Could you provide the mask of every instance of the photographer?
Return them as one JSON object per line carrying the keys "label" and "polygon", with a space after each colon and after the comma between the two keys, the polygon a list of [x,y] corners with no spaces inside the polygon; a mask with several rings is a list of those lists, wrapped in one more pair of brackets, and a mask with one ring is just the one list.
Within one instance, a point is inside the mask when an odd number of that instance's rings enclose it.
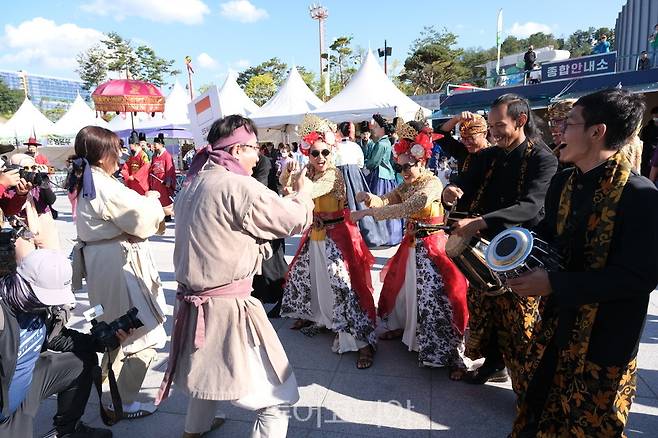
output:
{"label": "photographer", "polygon": [[[76,227],[79,242],[74,249],[74,272],[84,273],[91,306],[102,304],[105,313],[100,320],[109,322],[124,314],[130,307],[137,307],[143,326],[136,330],[123,345],[104,357],[104,362],[109,360],[118,376],[117,384],[123,403],[123,415],[112,405],[108,408],[114,420],[139,418],[153,413],[156,407],[150,403],[142,403],[136,400],[150,364],[156,355],[155,349],[164,347],[167,338],[163,325],[165,318],[165,300],[157,268],[154,264],[147,239],[164,228],[164,216],[173,214],[171,208],[163,208],[160,204],[157,192],[148,192],[143,196],[125,186],[112,176],[117,171],[120,152],[119,138],[108,129],[92,126],[81,129],[75,140],[75,156],[73,160],[73,177],[69,179],[69,189],[77,193],[77,214]],[[73,284],[79,285],[81,280],[76,277]]]}
{"label": "photographer", "polygon": [[[42,400],[57,393],[57,411],[53,419],[57,437],[79,438],[105,438],[113,436],[110,430],[92,428],[79,421],[83,414],[89,397],[94,373],[98,365],[97,351],[103,351],[103,346],[93,337],[64,327],[68,314],[61,306],[76,301],[70,287],[71,267],[65,255],[59,251],[48,249],[40,249],[34,251],[22,260],[16,272],[0,277],[0,384],[0,438],[31,438],[33,434],[33,421]],[[116,336],[121,342],[128,335],[122,331]]]}
{"label": "photographer", "polygon": [[[18,214],[25,202],[27,194],[32,187],[31,184],[27,182],[21,177],[18,169],[13,169],[9,170],[3,169],[0,173],[0,208],[5,217]],[[9,188],[15,188],[15,190],[10,192]]]}
{"label": "photographer", "polygon": [[[27,195],[18,215],[26,222],[27,226],[34,238],[19,238],[16,243],[16,252],[17,260],[20,260],[36,248],[42,248],[59,249],[60,247],[58,231],[52,213],[51,208],[56,200],[56,196],[50,186],[46,167],[35,162],[34,158],[25,154],[14,154],[10,159],[10,165],[22,172],[24,178],[32,187],[28,190]],[[9,190],[10,193],[16,191],[18,188]]]}

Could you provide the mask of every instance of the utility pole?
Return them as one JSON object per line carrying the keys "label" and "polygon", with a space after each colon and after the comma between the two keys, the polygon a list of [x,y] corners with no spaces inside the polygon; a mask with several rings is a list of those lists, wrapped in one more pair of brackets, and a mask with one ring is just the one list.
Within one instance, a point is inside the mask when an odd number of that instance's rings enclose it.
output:
{"label": "utility pole", "polygon": [[324,85],[325,99],[329,97],[330,93],[329,79],[328,58],[328,54],[325,50],[325,31],[324,27],[325,21],[329,16],[327,8],[324,7],[319,4],[311,4],[309,7],[309,11],[311,18],[318,21],[319,31],[320,61],[320,81],[322,85],[324,78]]}
{"label": "utility pole", "polygon": [[378,54],[380,58],[383,57],[384,59],[384,71],[386,75],[387,73],[387,58],[392,55],[392,47],[388,46],[387,47],[387,42],[385,39],[384,44],[384,48],[379,48],[378,50]]}

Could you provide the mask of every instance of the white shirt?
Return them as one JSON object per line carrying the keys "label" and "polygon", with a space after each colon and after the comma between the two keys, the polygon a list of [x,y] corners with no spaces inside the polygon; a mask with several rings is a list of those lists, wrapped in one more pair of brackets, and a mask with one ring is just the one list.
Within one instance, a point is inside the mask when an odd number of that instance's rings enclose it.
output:
{"label": "white shirt", "polygon": [[349,165],[356,165],[360,168],[364,168],[364,157],[362,149],[358,144],[347,139],[343,139],[336,144],[335,163],[336,166]]}

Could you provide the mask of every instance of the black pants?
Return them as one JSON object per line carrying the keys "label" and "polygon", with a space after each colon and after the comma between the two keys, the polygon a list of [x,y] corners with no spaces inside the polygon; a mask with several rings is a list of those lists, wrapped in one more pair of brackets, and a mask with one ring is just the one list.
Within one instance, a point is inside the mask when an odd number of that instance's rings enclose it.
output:
{"label": "black pants", "polygon": [[46,352],[41,354],[35,365],[32,382],[25,399],[14,414],[4,423],[0,424],[0,438],[33,438],[33,422],[42,401],[52,395],[57,394],[57,414],[52,418],[59,435],[69,433],[73,431],[77,422],[83,415],[90,393],[93,380],[93,373],[98,364],[98,359],[96,353],[66,353]]}

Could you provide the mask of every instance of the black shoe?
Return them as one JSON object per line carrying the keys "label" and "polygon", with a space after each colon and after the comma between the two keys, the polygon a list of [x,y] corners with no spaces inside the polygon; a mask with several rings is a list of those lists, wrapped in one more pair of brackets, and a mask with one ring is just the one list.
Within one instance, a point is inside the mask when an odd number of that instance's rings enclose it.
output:
{"label": "black shoe", "polygon": [[107,429],[97,428],[93,428],[84,424],[83,422],[78,422],[74,431],[70,433],[62,435],[54,435],[58,438],[111,438],[113,435],[111,430]]}
{"label": "black shoe", "polygon": [[166,215],[164,219],[164,223],[165,222],[167,223],[172,222],[172,217],[170,215]]}
{"label": "black shoe", "polygon": [[509,377],[505,367],[500,368],[484,365],[473,371],[468,372],[462,379],[465,383],[482,385],[490,381],[491,382],[503,383],[507,381]]}

